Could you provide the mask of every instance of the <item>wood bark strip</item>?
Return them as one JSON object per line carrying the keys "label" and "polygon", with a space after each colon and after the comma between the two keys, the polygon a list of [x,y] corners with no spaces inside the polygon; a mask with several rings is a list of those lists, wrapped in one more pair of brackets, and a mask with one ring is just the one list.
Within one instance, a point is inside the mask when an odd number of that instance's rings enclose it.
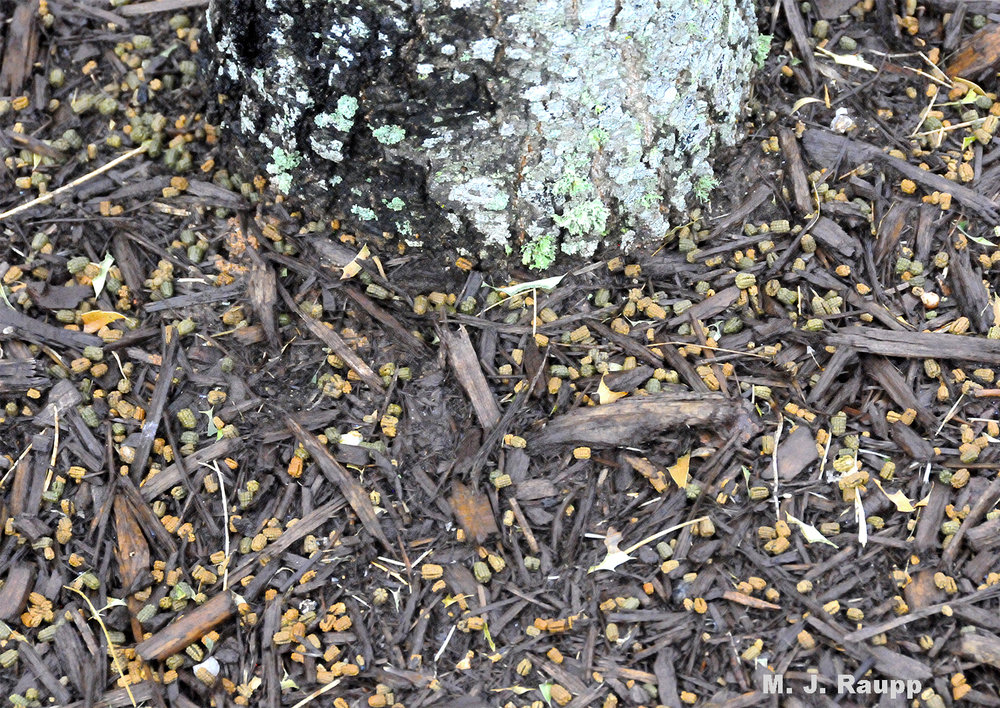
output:
{"label": "wood bark strip", "polygon": [[386,550],[391,552],[393,548],[383,531],[375,512],[369,495],[353,475],[340,464],[320,441],[291,417],[286,417],[286,424],[295,436],[320,467],[326,477],[337,486],[353,509],[368,532],[378,540]]}
{"label": "wood bark strip", "polygon": [[[187,193],[195,197],[199,197],[212,205],[236,210],[247,208],[247,202],[237,193],[208,181],[191,179],[188,184]],[[134,8],[138,5],[128,5],[123,7]]]}
{"label": "wood bark strip", "polygon": [[[113,503],[116,541],[114,548],[115,555],[118,565],[121,584],[124,588],[132,588],[137,581],[150,570],[150,552],[148,543],[137,520],[124,496],[116,495]],[[141,625],[135,617],[144,604],[133,595],[128,598],[127,602],[131,617],[133,635],[137,641],[142,639],[143,634]]]}
{"label": "wood bark strip", "polygon": [[880,383],[895,403],[904,410],[909,409],[916,411],[918,419],[927,427],[933,429],[937,424],[937,419],[919,400],[911,387],[890,361],[881,357],[864,357],[863,367],[866,373]]}
{"label": "wood bark strip", "polygon": [[825,166],[832,164],[842,150],[846,151],[846,159],[853,164],[868,161],[876,162],[895,171],[918,184],[928,191],[950,193],[955,200],[986,219],[992,224],[1000,223],[1000,212],[996,203],[989,198],[969,188],[883,152],[879,147],[866,142],[836,135],[829,131],[815,128],[806,131],[801,141],[814,162]]}
{"label": "wood bark strip", "polygon": [[965,248],[959,250],[954,247],[953,239],[948,238],[949,265],[948,270],[948,282],[952,288],[952,294],[959,307],[960,312],[969,319],[974,330],[980,333],[986,333],[992,324],[991,298],[983,282],[982,272],[972,264],[969,249]]}
{"label": "wood bark strip", "polygon": [[31,0],[27,2],[17,2],[12,19],[7,30],[6,44],[0,71],[0,94],[17,96],[23,92],[26,79],[29,75],[35,62],[38,48],[38,31],[37,26],[38,0]]}
{"label": "wood bark strip", "polygon": [[89,5],[84,2],[77,2],[73,0],[63,0],[55,2],[49,2],[50,8],[59,9],[64,6],[71,8],[84,14],[107,23],[113,24],[124,30],[129,28],[131,24],[126,18],[113,12]]}
{"label": "wood bark strip", "polygon": [[819,379],[810,392],[806,402],[813,407],[822,400],[835,381],[841,374],[849,361],[856,356],[856,352],[849,347],[837,347],[837,349],[827,362]]}
{"label": "wood bark strip", "polygon": [[303,313],[298,305],[284,287],[278,284],[277,289],[287,307],[300,318],[312,334],[328,346],[338,356],[368,385],[377,391],[384,391],[382,380],[375,373],[333,329],[325,324]]}
{"label": "wood bark strip", "polygon": [[902,323],[890,312],[884,307],[863,297],[853,288],[847,286],[831,273],[820,269],[808,272],[804,278],[808,282],[820,287],[837,291],[851,306],[869,314],[891,330],[910,332],[910,327]]}
{"label": "wood bark strip", "polygon": [[954,78],[960,76],[972,79],[994,69],[1000,62],[1000,24],[994,23],[984,27],[968,38],[950,59],[945,71],[949,77]]}
{"label": "wood bark strip", "polygon": [[736,302],[739,297],[740,289],[735,286],[730,286],[719,291],[705,299],[693,305],[680,315],[675,316],[666,323],[672,328],[689,321],[692,316],[700,320],[708,319],[722,312]]}
{"label": "wood bark strip", "polygon": [[990,365],[1000,364],[1000,340],[933,332],[895,332],[869,327],[860,326],[843,329],[826,337],[826,343],[836,346],[849,346],[860,352],[890,357],[947,359],[977,362]]}
{"label": "wood bark strip", "polygon": [[273,266],[259,258],[255,252],[251,251],[254,262],[250,267],[246,280],[246,292],[250,305],[261,324],[267,341],[270,346],[277,348],[279,344],[275,311],[275,306],[277,298],[277,278]]}
{"label": "wood bark strip", "polygon": [[17,643],[18,655],[18,660],[24,663],[28,669],[55,700],[57,705],[64,705],[70,701],[71,695],[68,689],[60,682],[58,677],[38,653],[32,644],[22,636]]}
{"label": "wood bark strip", "polygon": [[235,609],[235,603],[229,591],[225,590],[203,604],[184,615],[136,646],[136,653],[145,661],[161,660],[171,655],[182,651],[188,646],[198,640],[232,615]]}
{"label": "wood bark strip", "polygon": [[459,383],[469,398],[481,426],[488,431],[495,427],[500,421],[502,415],[479,363],[479,360],[465,327],[461,325],[455,333],[443,328],[440,333],[442,341],[445,345],[452,368]]}
{"label": "wood bark strip", "polygon": [[985,522],[971,529],[967,534],[969,546],[978,551],[990,550],[1000,546],[1000,518],[996,518]]}
{"label": "wood bark strip", "polygon": [[908,224],[912,205],[904,201],[894,201],[879,223],[873,253],[873,258],[876,264],[881,264],[896,248],[904,229]]}
{"label": "wood bark strip", "polygon": [[166,350],[162,357],[162,364],[159,368],[155,386],[146,410],[146,417],[142,425],[140,441],[136,446],[133,460],[129,467],[132,478],[137,481],[144,472],[166,404],[173,378],[175,364],[180,338],[176,331],[167,329],[172,333],[172,338],[166,345]]}
{"label": "wood bark strip", "polygon": [[745,197],[738,207],[715,223],[707,241],[711,242],[714,238],[730,228],[739,224],[753,213],[756,209],[767,201],[773,193],[772,186],[760,182],[750,194]]}
{"label": "wood bark strip", "polygon": [[[219,441],[197,451],[190,455],[185,457],[185,462],[192,470],[194,484],[200,484],[205,475],[213,472],[200,466],[205,463],[225,457],[236,451],[240,443],[240,438],[224,438]],[[183,472],[177,464],[172,464],[142,484],[140,490],[143,499],[151,501],[174,486],[183,483],[184,477]]]}
{"label": "wood bark strip", "polygon": [[449,500],[456,519],[466,534],[468,540],[480,546],[490,535],[499,532],[488,497],[469,486],[456,481],[454,485],[452,495]]}
{"label": "wood bark strip", "polygon": [[122,15],[129,17],[145,15],[164,12],[173,12],[181,9],[202,7],[209,4],[209,0],[152,0],[152,1],[123,6],[117,9]]}
{"label": "wood bark strip", "polygon": [[929,500],[927,505],[918,520],[915,537],[915,549],[920,553],[926,553],[937,543],[941,520],[943,519],[945,508],[951,497],[951,491],[947,485],[935,484],[928,496]]}
{"label": "wood bark strip", "polygon": [[374,302],[365,294],[352,287],[346,287],[343,291],[353,300],[393,337],[401,344],[416,354],[426,356],[429,352],[427,345],[416,337],[396,318],[385,309]]}
{"label": "wood bark strip", "polygon": [[719,427],[735,425],[748,416],[739,402],[714,393],[700,394],[663,394],[621,399],[613,403],[587,408],[578,409],[555,418],[532,441],[533,446],[568,444],[590,445],[610,447],[633,444],[663,431],[679,427]]}
{"label": "wood bark strip", "polygon": [[810,81],[814,83],[816,79],[816,63],[812,48],[809,42],[809,34],[800,10],[799,3],[794,0],[782,0],[781,4],[788,26],[792,33],[796,48],[807,70]]}
{"label": "wood bark strip", "polygon": [[36,375],[41,372],[35,360],[9,360],[0,362],[0,394],[21,394],[34,387],[43,387],[49,382],[45,376]]}
{"label": "wood bark strip", "polygon": [[828,217],[820,217],[810,228],[810,233],[823,245],[836,251],[845,257],[850,258],[854,256],[856,249],[856,243],[838,223]]}
{"label": "wood bark strip", "polygon": [[169,533],[143,497],[133,481],[126,476],[117,476],[115,479],[121,493],[130,505],[132,514],[151,539],[160,545],[160,551],[167,555],[171,555],[177,552],[177,546],[173,535]]}
{"label": "wood bark strip", "polygon": [[[344,506],[344,502],[339,500],[324,505],[315,509],[286,530],[278,539],[268,545],[264,551],[254,554],[248,558],[229,574],[229,582],[233,584],[250,574],[261,563],[277,557],[283,553],[295,543],[316,530]],[[247,595],[248,600],[255,599]]]}
{"label": "wood bark strip", "polygon": [[880,634],[939,613],[943,607],[949,606],[953,608],[971,603],[988,601],[1000,596],[1000,586],[993,585],[971,593],[963,597],[953,597],[942,603],[934,604],[878,624],[868,625],[863,628],[849,633],[842,637],[843,642],[862,642]]}
{"label": "wood bark strip", "polygon": [[152,681],[144,681],[130,686],[130,691],[125,689],[115,689],[104,693],[99,700],[93,702],[84,700],[64,704],[61,708],[118,708],[126,706],[132,706],[136,703],[140,703],[151,700],[159,693],[159,684]]}
{"label": "wood bark strip", "polygon": [[782,152],[786,162],[786,172],[791,188],[796,209],[802,216],[814,212],[814,207],[808,181],[807,172],[803,162],[798,142],[793,131],[786,127],[780,127],[778,136]]}
{"label": "wood bark strip", "polygon": [[994,507],[1000,499],[1000,477],[994,477],[989,486],[982,495],[978,498],[970,511],[963,520],[961,525],[942,555],[942,559],[950,566],[954,561],[962,541],[971,528],[978,524],[980,519],[986,512]]}
{"label": "wood bark strip", "polygon": [[56,347],[60,350],[64,349],[67,345],[80,350],[87,346],[101,346],[104,342],[97,336],[53,326],[38,321],[11,308],[4,306],[0,308],[0,341],[10,339],[31,341]]}
{"label": "wood bark strip", "polygon": [[182,308],[197,304],[205,304],[234,299],[241,293],[242,287],[238,284],[219,287],[208,287],[198,292],[183,295],[179,295],[161,300],[147,303],[143,306],[143,310],[147,313],[162,311],[177,308]]}
{"label": "wood bark strip", "polygon": [[27,599],[34,586],[35,566],[31,563],[20,563],[11,567],[4,579],[4,583],[0,589],[0,620],[11,621],[18,617],[24,609],[27,603]]}
{"label": "wood bark strip", "polygon": [[978,663],[984,663],[1000,669],[1000,640],[995,637],[973,634],[963,634],[958,648],[961,655]]}

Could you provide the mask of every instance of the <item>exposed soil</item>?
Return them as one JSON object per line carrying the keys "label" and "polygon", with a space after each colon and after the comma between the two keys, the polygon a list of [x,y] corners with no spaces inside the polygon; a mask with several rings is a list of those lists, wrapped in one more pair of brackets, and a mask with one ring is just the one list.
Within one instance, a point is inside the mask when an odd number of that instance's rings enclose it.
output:
{"label": "exposed soil", "polygon": [[933,0],[906,9],[880,0],[789,3],[761,12],[762,30],[776,36],[748,112],[746,143],[720,161],[722,182],[709,201],[685,216],[657,251],[560,266],[543,276],[514,272],[509,283],[486,264],[440,263],[308,218],[273,196],[265,181],[228,163],[226,136],[204,118],[213,97],[198,78],[199,2],[164,0],[116,7],[54,0],[3,4],[0,120],[5,189],[0,194],[0,406],[0,693],[13,706],[515,706],[1000,705],[1000,383],[1000,300],[995,292],[1000,261],[997,66],[1000,26],[995,3]]}

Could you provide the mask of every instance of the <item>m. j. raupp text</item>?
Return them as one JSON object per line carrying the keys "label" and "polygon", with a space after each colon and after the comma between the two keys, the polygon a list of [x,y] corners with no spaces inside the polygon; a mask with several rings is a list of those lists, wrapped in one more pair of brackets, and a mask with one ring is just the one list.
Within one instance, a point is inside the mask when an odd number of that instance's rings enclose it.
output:
{"label": "m. j. raupp text", "polygon": [[765,673],[762,677],[762,692],[766,695],[784,695],[796,693],[808,694],[869,695],[881,696],[886,695],[893,699],[903,697],[910,699],[920,694],[922,688],[920,680],[910,679],[859,679],[850,674],[840,674],[835,677],[835,685],[829,686],[820,684],[820,674],[810,674],[809,681],[803,685],[786,685],[782,674]]}

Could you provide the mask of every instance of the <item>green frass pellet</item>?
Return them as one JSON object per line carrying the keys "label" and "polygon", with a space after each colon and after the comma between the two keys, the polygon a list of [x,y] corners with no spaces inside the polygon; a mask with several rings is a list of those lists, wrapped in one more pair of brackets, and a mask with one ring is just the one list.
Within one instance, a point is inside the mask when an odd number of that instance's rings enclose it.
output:
{"label": "green frass pellet", "polygon": [[98,415],[92,406],[87,405],[79,408],[78,410],[83,420],[88,427],[93,428],[97,428],[100,422]]}
{"label": "green frass pellet", "polygon": [[477,561],[473,566],[473,575],[478,582],[482,584],[486,584],[490,582],[492,575],[488,565],[482,561]]}
{"label": "green frass pellet", "polygon": [[107,116],[115,113],[118,109],[118,103],[114,98],[106,97],[100,100],[97,105],[98,112],[102,115]]}
{"label": "green frass pellet", "polygon": [[33,237],[31,245],[31,249],[34,251],[40,251],[43,247],[49,243],[48,235],[43,232],[39,232]]}
{"label": "green frass pellet", "polygon": [[153,604],[145,604],[136,614],[136,618],[141,624],[145,624],[154,618],[158,612],[158,608]]}
{"label": "green frass pellet", "polygon": [[196,323],[190,318],[186,318],[177,323],[176,327],[177,333],[181,336],[185,336],[194,332],[196,328]]}
{"label": "green frass pellet", "polygon": [[172,15],[168,21],[168,25],[171,30],[175,31],[179,29],[185,29],[191,26],[191,20],[189,16],[185,14]]}
{"label": "green frass pellet", "polygon": [[189,408],[183,408],[177,412],[177,418],[183,428],[190,430],[195,428],[197,420],[194,412]]}
{"label": "green frass pellet", "polygon": [[74,275],[81,272],[89,265],[90,261],[87,257],[80,256],[69,259],[66,264],[66,268],[69,273]]}

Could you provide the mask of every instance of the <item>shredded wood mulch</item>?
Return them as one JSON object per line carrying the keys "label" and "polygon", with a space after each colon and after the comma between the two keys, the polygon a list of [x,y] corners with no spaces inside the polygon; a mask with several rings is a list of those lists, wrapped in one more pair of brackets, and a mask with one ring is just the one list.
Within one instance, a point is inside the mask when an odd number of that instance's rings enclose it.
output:
{"label": "shredded wood mulch", "polygon": [[198,77],[199,1],[158,0],[129,5],[42,0],[0,3],[0,150],[4,159],[0,203],[0,695],[11,706],[512,706],[1000,705],[1000,301],[998,20],[995,2],[784,1],[760,14],[775,40],[757,84],[745,144],[719,162],[724,179],[709,204],[680,216],[660,251],[562,266],[558,282],[516,272],[502,283],[490,263],[431,263],[418,252],[377,250],[337,224],[314,222],[272,197],[265,180],[230,164],[224,132],[209,122],[211,96]]}

